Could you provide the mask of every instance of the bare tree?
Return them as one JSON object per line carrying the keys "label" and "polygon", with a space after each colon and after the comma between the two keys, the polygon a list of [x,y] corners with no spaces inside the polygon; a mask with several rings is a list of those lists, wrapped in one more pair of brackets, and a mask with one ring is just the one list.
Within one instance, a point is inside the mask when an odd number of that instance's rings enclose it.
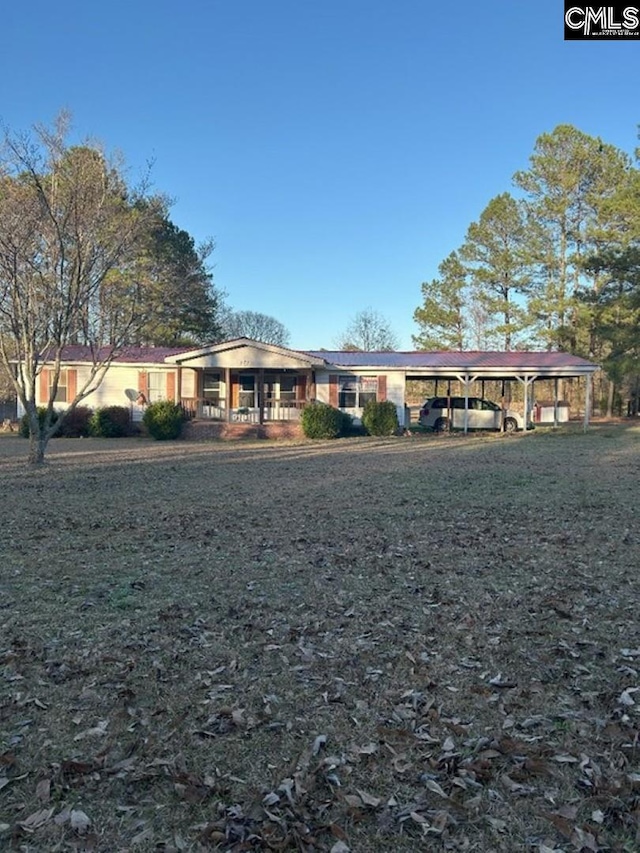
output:
{"label": "bare tree", "polygon": [[239,311],[228,310],[222,321],[223,336],[228,339],[246,337],[266,343],[282,346],[287,346],[290,338],[289,332],[285,326],[274,317],[261,313],[247,310]]}
{"label": "bare tree", "polygon": [[[67,122],[63,116],[52,130],[38,126],[30,133],[16,134],[6,129],[0,155],[0,359],[12,377],[13,387],[27,415],[30,429],[29,463],[43,463],[48,441],[60,427],[65,416],[100,385],[110,364],[136,325],[144,319],[139,313],[140,285],[132,273],[138,242],[148,227],[148,221],[163,205],[159,199],[150,198],[144,186],[134,190],[127,185],[117,164],[112,163],[94,146],[70,147],[66,142]],[[54,406],[61,374],[64,346],[80,342],[88,344],[94,357],[86,380],[77,388],[65,411],[54,424]],[[40,419],[36,406],[36,390],[45,362],[49,373],[49,392],[45,416]]]}
{"label": "bare tree", "polygon": [[358,351],[392,351],[398,349],[398,340],[396,335],[385,318],[379,313],[370,308],[361,311],[355,316],[346,329],[339,337],[337,341],[338,349]]}

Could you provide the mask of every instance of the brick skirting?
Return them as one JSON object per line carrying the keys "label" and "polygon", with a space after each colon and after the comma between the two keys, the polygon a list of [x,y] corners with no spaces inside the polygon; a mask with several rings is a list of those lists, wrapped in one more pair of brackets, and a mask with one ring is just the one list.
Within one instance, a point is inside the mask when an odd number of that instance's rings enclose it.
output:
{"label": "brick skirting", "polygon": [[184,425],[182,437],[187,440],[194,441],[253,439],[292,439],[305,437],[299,422],[277,422],[261,424],[237,423],[231,423],[201,420],[191,420]]}

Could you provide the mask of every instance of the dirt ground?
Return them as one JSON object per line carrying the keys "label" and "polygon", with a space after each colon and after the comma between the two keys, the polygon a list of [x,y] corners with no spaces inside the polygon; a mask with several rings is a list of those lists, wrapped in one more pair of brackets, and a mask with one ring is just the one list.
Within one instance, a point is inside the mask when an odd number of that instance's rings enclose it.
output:
{"label": "dirt ground", "polygon": [[155,443],[145,440],[54,440],[43,469],[26,469],[27,442],[13,436],[0,438],[2,497],[0,619],[0,846],[23,851],[355,851],[636,851],[640,849],[640,535],[638,521],[640,427],[624,424],[537,431],[530,435],[423,436],[310,443]]}

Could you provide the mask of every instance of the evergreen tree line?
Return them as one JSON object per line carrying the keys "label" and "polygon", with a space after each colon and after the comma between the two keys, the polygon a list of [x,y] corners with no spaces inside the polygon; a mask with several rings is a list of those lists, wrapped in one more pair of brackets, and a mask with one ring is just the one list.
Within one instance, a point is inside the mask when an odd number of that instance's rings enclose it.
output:
{"label": "evergreen tree line", "polygon": [[637,403],[640,380],[640,171],[628,154],[571,126],[562,125],[538,138],[528,168],[513,175],[518,197],[506,191],[491,200],[476,221],[469,226],[463,244],[440,263],[437,278],[422,284],[422,303],[413,314],[419,330],[413,344],[420,349],[494,350],[539,349],[563,351],[595,360],[603,366],[610,381],[610,397],[621,388]]}

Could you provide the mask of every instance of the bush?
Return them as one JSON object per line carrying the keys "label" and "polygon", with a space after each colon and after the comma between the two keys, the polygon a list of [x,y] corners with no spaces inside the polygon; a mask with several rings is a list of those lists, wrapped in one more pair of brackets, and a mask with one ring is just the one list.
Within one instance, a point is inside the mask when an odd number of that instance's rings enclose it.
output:
{"label": "bush", "polygon": [[183,408],[167,399],[150,404],[145,411],[143,417],[143,424],[151,436],[157,440],[169,440],[176,439],[180,436],[185,419]]}
{"label": "bush", "polygon": [[389,401],[380,402],[375,400],[370,400],[365,405],[363,410],[362,421],[364,428],[369,435],[380,436],[388,436],[397,434],[399,430],[399,423],[395,404]]}
{"label": "bush", "polygon": [[301,421],[304,434],[307,438],[320,439],[332,439],[346,434],[351,428],[352,420],[350,416],[324,403],[315,402],[305,406],[302,412]]}
{"label": "bush", "polygon": [[115,438],[127,436],[130,431],[130,412],[127,407],[119,406],[108,406],[96,410],[91,418],[90,427],[90,432],[92,436],[106,438]]}
{"label": "bush", "polygon": [[92,417],[92,411],[87,407],[77,406],[65,417],[60,430],[57,435],[70,438],[87,437],[90,433],[90,421]]}
{"label": "bush", "polygon": [[[29,419],[26,413],[21,418],[18,432],[21,437],[29,438],[30,434]],[[38,407],[37,412],[40,425],[42,427],[46,416],[47,408],[45,407]],[[52,424],[56,423],[58,419],[58,412],[54,409],[52,413]]]}

